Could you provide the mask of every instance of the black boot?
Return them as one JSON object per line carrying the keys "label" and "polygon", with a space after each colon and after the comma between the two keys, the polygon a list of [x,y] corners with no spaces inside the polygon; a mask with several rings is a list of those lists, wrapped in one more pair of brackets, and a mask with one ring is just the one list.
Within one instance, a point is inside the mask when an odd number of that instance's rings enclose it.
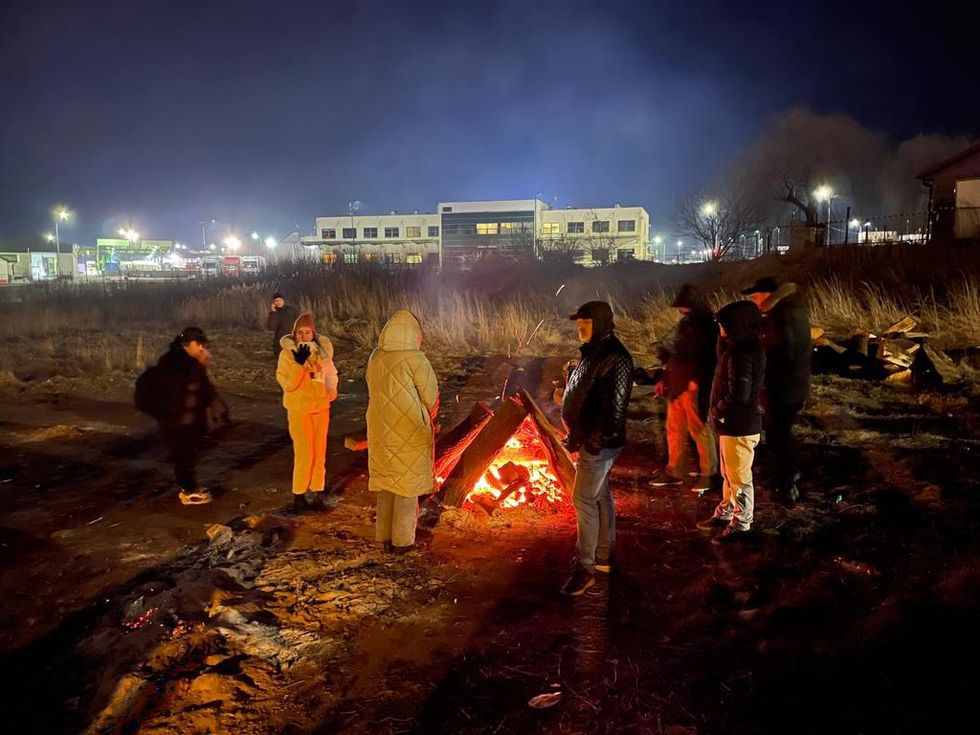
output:
{"label": "black boot", "polygon": [[298,513],[306,511],[309,507],[306,498],[306,493],[301,494],[293,494],[292,509],[293,511]]}

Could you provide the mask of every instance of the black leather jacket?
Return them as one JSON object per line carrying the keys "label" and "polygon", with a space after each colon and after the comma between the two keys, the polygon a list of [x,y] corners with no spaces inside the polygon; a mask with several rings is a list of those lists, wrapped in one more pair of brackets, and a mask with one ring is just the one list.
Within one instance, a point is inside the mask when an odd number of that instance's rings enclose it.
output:
{"label": "black leather jacket", "polygon": [[602,449],[623,447],[626,439],[626,414],[633,383],[633,358],[615,334],[610,333],[598,340],[580,346],[581,360],[569,377],[562,404],[562,417],[569,432],[567,443],[570,450],[575,451],[584,446],[590,453],[597,453]]}

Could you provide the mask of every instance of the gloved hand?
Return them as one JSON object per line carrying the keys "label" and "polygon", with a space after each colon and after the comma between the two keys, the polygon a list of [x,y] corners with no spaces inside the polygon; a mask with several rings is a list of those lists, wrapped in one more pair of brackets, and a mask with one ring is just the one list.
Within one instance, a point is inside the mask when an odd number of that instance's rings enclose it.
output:
{"label": "gloved hand", "polygon": [[305,344],[298,346],[300,347],[291,351],[297,364],[304,365],[311,355],[311,351],[309,346]]}

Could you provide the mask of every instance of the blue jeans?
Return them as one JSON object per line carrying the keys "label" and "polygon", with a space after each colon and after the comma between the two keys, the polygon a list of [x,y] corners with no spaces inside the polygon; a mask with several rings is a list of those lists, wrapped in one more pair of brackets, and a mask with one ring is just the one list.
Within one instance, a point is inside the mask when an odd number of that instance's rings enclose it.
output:
{"label": "blue jeans", "polygon": [[610,489],[609,474],[621,449],[603,449],[596,455],[583,448],[580,452],[573,494],[577,523],[576,557],[579,566],[592,574],[597,558],[607,562],[611,557],[615,542],[615,509]]}

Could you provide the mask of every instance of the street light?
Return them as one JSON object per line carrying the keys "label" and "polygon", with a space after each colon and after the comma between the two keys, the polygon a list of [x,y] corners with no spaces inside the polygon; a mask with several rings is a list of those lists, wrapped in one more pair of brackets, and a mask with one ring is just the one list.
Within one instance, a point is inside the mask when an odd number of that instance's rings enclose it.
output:
{"label": "street light", "polygon": [[264,243],[269,250],[273,250],[278,244],[277,240],[274,237],[270,236],[264,239]]}
{"label": "street light", "polygon": [[826,235],[827,235],[825,244],[830,245],[830,231],[831,205],[832,199],[836,196],[830,186],[825,184],[818,187],[813,193],[816,201],[820,202],[827,201]]}
{"label": "street light", "polygon": [[233,251],[237,250],[241,245],[241,243],[239,239],[233,235],[229,235],[223,240],[223,244],[228,248]]}
{"label": "street light", "polygon": [[681,251],[683,247],[683,240],[679,239],[677,243],[678,252],[676,261],[679,265],[681,261]]}
{"label": "street light", "polygon": [[701,212],[704,216],[711,217],[716,216],[718,209],[717,202],[709,201],[702,204]]}
{"label": "street light", "polygon": [[703,216],[709,219],[711,242],[711,248],[713,252],[717,250],[717,223],[716,216],[718,213],[718,204],[714,201],[706,201],[701,206],[700,211]]}
{"label": "street light", "polygon": [[53,234],[49,233],[45,233],[44,238],[49,242],[55,241],[55,237]]}
{"label": "street light", "polygon": [[53,211],[53,215],[55,228],[55,237],[57,252],[60,256],[60,242],[59,221],[66,221],[71,217],[72,213],[65,207],[59,207]]}

